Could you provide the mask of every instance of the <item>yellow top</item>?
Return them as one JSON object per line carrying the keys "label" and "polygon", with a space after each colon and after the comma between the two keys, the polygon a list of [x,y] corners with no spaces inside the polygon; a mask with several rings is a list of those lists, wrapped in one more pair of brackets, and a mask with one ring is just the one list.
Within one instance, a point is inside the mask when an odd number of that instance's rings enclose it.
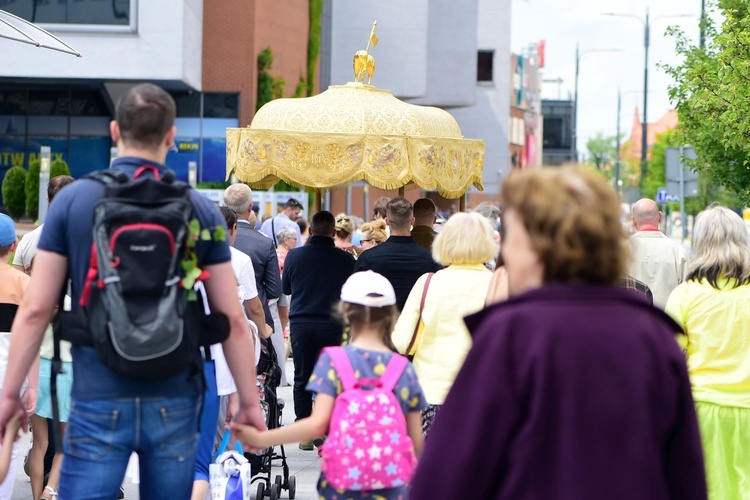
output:
{"label": "yellow top", "polygon": [[750,284],[733,288],[727,279],[719,280],[720,289],[714,289],[705,279],[701,282],[689,281],[678,285],[669,297],[665,310],[685,329],[687,336],[687,362],[695,400],[719,405],[750,408]]}
{"label": "yellow top", "polygon": [[[425,300],[422,316],[424,327],[413,362],[414,367],[428,404],[442,405],[462,364],[472,344],[471,338],[463,320],[465,316],[478,311],[483,308],[492,273],[482,265],[452,265],[434,274],[430,283]],[[393,332],[392,339],[395,346],[401,353],[405,353],[414,332],[419,314],[419,307],[427,275],[423,275],[417,281],[411,291]]]}

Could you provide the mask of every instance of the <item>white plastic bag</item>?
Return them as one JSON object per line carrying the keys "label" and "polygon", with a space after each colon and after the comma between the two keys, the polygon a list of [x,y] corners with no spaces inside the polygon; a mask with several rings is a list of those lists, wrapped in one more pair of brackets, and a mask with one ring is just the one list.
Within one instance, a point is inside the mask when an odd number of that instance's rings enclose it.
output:
{"label": "white plastic bag", "polygon": [[209,466],[210,486],[210,500],[251,500],[251,465],[243,455],[241,445],[237,443],[238,451],[225,451],[229,438],[229,431],[227,430],[220,446],[216,460]]}

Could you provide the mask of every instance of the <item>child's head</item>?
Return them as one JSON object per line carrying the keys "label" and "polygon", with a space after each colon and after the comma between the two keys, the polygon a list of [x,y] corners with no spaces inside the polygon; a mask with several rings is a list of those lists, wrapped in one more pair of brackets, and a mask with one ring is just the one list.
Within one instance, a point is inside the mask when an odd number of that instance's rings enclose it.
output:
{"label": "child's head", "polygon": [[0,213],[0,258],[3,258],[9,255],[15,248],[17,240],[16,232],[14,222],[9,216]]}
{"label": "child's head", "polygon": [[394,290],[388,279],[381,275],[372,271],[356,272],[348,278],[341,290],[341,312],[345,320],[349,322],[354,332],[364,327],[374,327],[380,331],[382,341],[389,349],[396,351],[391,339],[391,334],[397,318],[396,299]]}

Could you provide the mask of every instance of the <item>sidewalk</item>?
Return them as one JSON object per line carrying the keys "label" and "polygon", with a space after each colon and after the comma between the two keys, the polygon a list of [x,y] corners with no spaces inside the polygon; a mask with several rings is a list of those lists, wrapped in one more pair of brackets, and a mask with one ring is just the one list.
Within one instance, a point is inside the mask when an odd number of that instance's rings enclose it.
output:
{"label": "sidewalk", "polygon": [[[303,500],[318,500],[316,486],[320,470],[320,459],[315,451],[301,451],[296,444],[291,444],[285,447],[290,474],[296,476],[296,499]],[[29,435],[24,435],[20,441],[19,456],[19,461],[17,465],[15,485],[12,500],[33,500],[29,479],[23,471],[23,460],[29,445]],[[279,397],[283,399],[286,405],[283,415],[283,421],[285,425],[290,424],[294,421],[294,406],[292,394],[292,386],[288,387],[280,387],[278,391]],[[130,500],[139,499],[138,484],[133,484],[130,478],[126,478],[124,483],[125,499]],[[283,474],[280,462],[275,462],[272,474],[272,482],[276,474]],[[294,370],[291,358],[287,363],[286,370],[287,374],[293,375]],[[258,481],[253,482],[252,498],[255,498]],[[282,491],[281,498],[288,499],[288,491]]]}

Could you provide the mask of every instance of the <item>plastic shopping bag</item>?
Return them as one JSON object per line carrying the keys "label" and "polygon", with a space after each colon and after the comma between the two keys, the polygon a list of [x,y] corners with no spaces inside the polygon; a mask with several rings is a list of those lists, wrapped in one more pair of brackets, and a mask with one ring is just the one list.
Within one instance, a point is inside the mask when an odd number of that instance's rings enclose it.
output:
{"label": "plastic shopping bag", "polygon": [[237,441],[237,451],[225,451],[229,440],[230,433],[227,429],[218,451],[218,455],[214,463],[209,465],[210,485],[210,500],[251,500],[251,465],[243,454],[241,444]]}

